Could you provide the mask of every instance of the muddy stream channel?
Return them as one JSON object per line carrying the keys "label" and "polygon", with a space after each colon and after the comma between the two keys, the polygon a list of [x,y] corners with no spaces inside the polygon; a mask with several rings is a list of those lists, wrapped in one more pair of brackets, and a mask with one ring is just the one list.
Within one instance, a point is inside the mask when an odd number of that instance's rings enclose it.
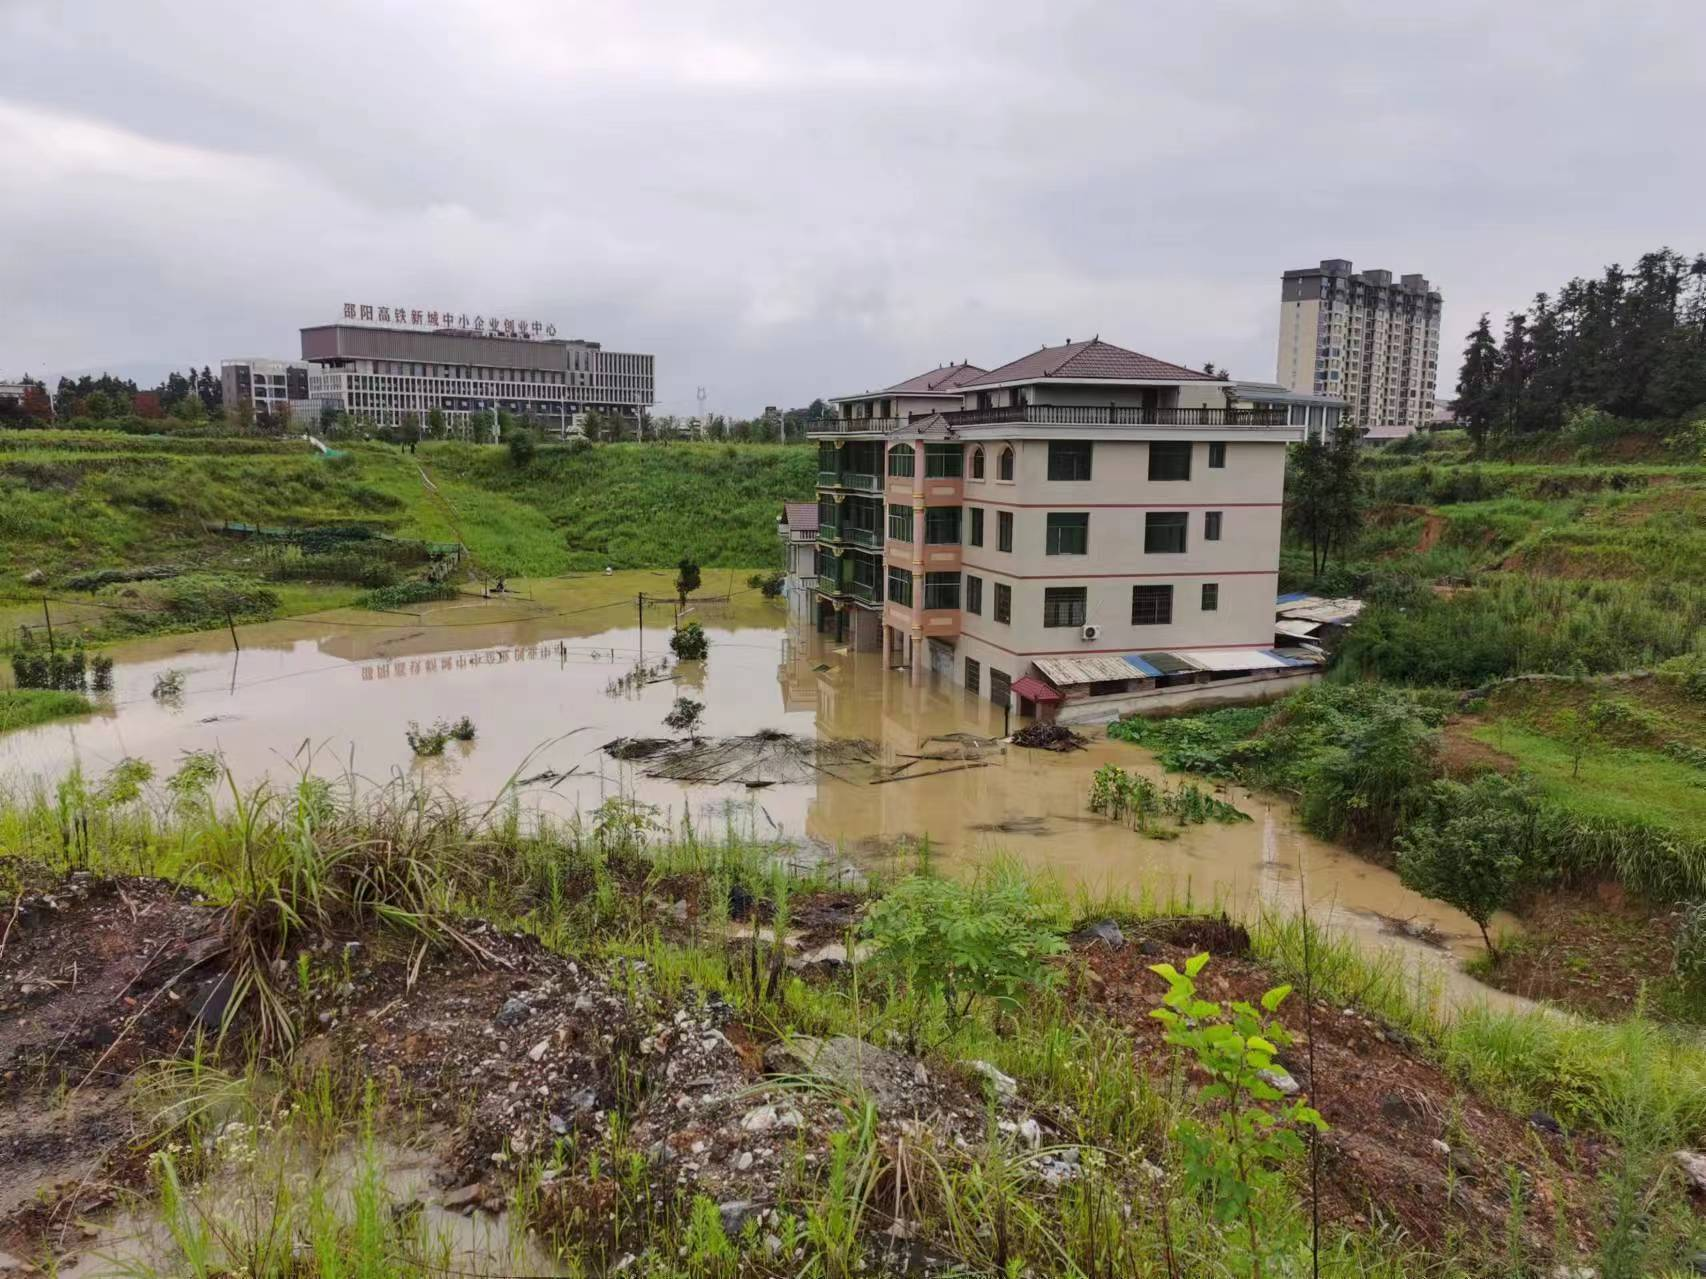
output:
{"label": "muddy stream channel", "polygon": [[[465,600],[404,617],[347,611],[238,628],[239,653],[226,632],[156,638],[115,648],[115,688],[99,714],[0,736],[0,777],[13,785],[50,784],[76,763],[95,777],[126,756],[147,760],[163,778],[187,751],[218,750],[240,780],[293,778],[309,755],[316,773],[383,779],[408,771],[473,801],[487,801],[515,777],[523,804],[565,819],[621,794],[656,806],[668,820],[790,843],[804,859],[838,856],[862,868],[893,868],[898,849],[928,835],[938,866],[952,871],[1004,854],[1055,875],[1070,888],[1180,898],[1246,915],[1259,908],[1294,910],[1306,884],[1314,913],[1402,963],[1457,1002],[1504,999],[1459,970],[1480,944],[1469,919],[1406,889],[1391,872],[1303,833],[1285,802],[1232,788],[1224,794],[1254,820],[1188,827],[1174,840],[1147,839],[1086,809],[1091,772],[1108,760],[1158,780],[1164,774],[1145,751],[1089,730],[1089,749],[1065,754],[997,745],[965,768],[931,759],[874,785],[909,756],[955,749],[927,739],[952,734],[1000,737],[1001,710],[935,676],[918,685],[871,653],[854,653],[826,642],[788,605],[747,592],[694,610],[711,639],[711,659],[633,678],[637,662],[666,659],[673,604],[648,607],[643,633],[627,578],[665,594],[667,578],[625,573],[617,578],[537,584],[533,599]],[[700,735],[710,742],[775,730],[792,738],[759,759],[665,768],[687,780],[656,776],[658,759],[617,760],[601,748],[613,739],[672,737],[661,721],[679,695],[704,703]],[[435,759],[417,759],[404,739],[406,725],[468,716],[479,734]],[[802,763],[797,743],[868,743],[847,766],[822,752]],[[157,676],[181,671],[182,696],[162,701],[152,696]]]}

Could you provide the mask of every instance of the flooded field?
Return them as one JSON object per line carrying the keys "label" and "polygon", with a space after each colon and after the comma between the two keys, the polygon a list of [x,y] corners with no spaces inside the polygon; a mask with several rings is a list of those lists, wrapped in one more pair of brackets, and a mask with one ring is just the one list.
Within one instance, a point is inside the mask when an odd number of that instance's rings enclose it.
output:
{"label": "flooded field", "polygon": [[[875,654],[855,654],[828,644],[784,604],[744,591],[692,613],[712,638],[711,659],[632,679],[637,664],[665,659],[674,601],[653,603],[641,625],[635,593],[668,596],[667,575],[630,574],[534,585],[531,599],[471,600],[430,607],[414,618],[348,612],[238,628],[239,653],[226,632],[156,639],[116,648],[115,690],[102,714],[0,736],[0,775],[13,784],[48,783],[76,764],[96,776],[127,756],[147,760],[163,776],[189,751],[218,750],[240,780],[290,777],[302,769],[380,779],[410,771],[473,800],[489,799],[514,780],[524,804],[566,819],[618,794],[638,798],[678,821],[685,816],[882,868],[900,847],[927,837],[940,866],[956,869],[1008,854],[1086,890],[1189,895],[1199,907],[1219,900],[1236,914],[1263,905],[1294,910],[1303,883],[1316,910],[1373,945],[1391,947],[1424,972],[1450,971],[1480,945],[1471,921],[1404,888],[1392,873],[1302,833],[1287,806],[1235,790],[1227,794],[1253,821],[1186,827],[1175,841],[1150,840],[1087,811],[1090,773],[1109,760],[1159,779],[1161,772],[1140,749],[1094,736],[1088,750],[1064,754],[1008,748],[958,766],[931,760],[876,785],[871,772],[814,767],[762,786],[649,777],[645,759],[619,762],[601,748],[615,738],[673,736],[661,721],[679,695],[705,704],[699,733],[709,740],[772,731],[808,741],[868,741],[880,763],[903,763],[933,736],[1002,734],[1000,709],[938,680],[915,685]],[[473,742],[452,742],[441,758],[417,760],[404,738],[407,725],[465,717],[478,728]],[[158,676],[182,672],[182,695],[162,700],[152,695]],[[1459,994],[1485,989],[1453,975]],[[706,592],[725,588],[707,573]],[[1417,939],[1431,927],[1438,946]]]}

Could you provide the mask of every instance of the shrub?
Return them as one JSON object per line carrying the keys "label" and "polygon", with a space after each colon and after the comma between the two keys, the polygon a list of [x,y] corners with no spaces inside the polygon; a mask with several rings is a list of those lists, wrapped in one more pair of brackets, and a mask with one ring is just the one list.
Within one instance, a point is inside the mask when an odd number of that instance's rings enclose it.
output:
{"label": "shrub", "polygon": [[362,607],[377,611],[389,611],[405,609],[415,604],[456,599],[459,593],[455,585],[447,581],[427,579],[407,581],[368,592],[359,600]]}
{"label": "shrub", "polygon": [[1555,808],[1543,804],[1533,786],[1488,773],[1467,784],[1439,779],[1429,789],[1426,806],[1397,838],[1399,876],[1408,887],[1460,909],[1478,925],[1490,956],[1498,957],[1486,927],[1494,912],[1510,907],[1520,892],[1552,871],[1549,851],[1563,817]]}
{"label": "shrub", "polygon": [[507,435],[506,442],[511,463],[518,469],[524,469],[533,461],[538,451],[538,438],[532,430],[525,428],[514,428]]}
{"label": "shrub", "polygon": [[708,638],[699,623],[690,621],[674,629],[670,641],[670,648],[678,660],[689,661],[699,661],[707,659],[709,646]]}
{"label": "shrub", "polygon": [[749,577],[747,583],[750,588],[758,590],[765,599],[779,598],[783,593],[785,585],[785,575],[779,570],[764,574],[754,574]]}
{"label": "shrub", "polygon": [[468,716],[463,716],[449,727],[448,732],[449,737],[453,740],[466,743],[475,740],[477,733],[476,727]]}
{"label": "shrub", "polygon": [[695,735],[705,708],[703,703],[687,697],[678,697],[672,709],[664,718],[663,723],[671,729]]}
{"label": "shrub", "polygon": [[417,721],[409,721],[405,731],[405,738],[411,750],[415,756],[424,758],[442,756],[446,749],[450,736],[447,726],[441,721],[429,728],[423,730]]}
{"label": "shrub", "polygon": [[1674,939],[1674,967],[1678,975],[1690,990],[1697,993],[1706,992],[1706,900],[1696,900],[1687,906]]}
{"label": "shrub", "polygon": [[872,907],[864,929],[876,947],[872,963],[903,981],[914,995],[925,1000],[942,997],[951,1028],[956,1029],[978,1000],[985,1000],[1006,1012],[1017,1011],[1026,992],[1050,984],[1054,974],[1045,961],[1066,949],[1055,913],[1034,899],[1025,881],[1014,875],[985,876],[969,884],[915,875],[901,881]]}

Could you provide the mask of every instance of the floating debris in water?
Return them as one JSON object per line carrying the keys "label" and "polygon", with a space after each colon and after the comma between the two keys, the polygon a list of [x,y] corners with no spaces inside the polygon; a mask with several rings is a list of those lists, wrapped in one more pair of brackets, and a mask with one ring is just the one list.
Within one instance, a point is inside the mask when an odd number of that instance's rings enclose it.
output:
{"label": "floating debris in water", "polygon": [[1058,752],[1068,752],[1087,748],[1087,739],[1070,728],[1063,725],[1038,722],[1021,729],[1013,734],[1011,739],[1014,744],[1019,746]]}
{"label": "floating debris in water", "polygon": [[[605,754],[623,761],[646,761],[645,775],[683,782],[713,784],[742,784],[750,788],[814,781],[820,773],[845,781],[869,781],[879,758],[874,743],[860,739],[807,739],[769,728],[749,735],[681,740],[661,738],[618,738],[604,745]],[[855,770],[852,776],[831,769]]]}

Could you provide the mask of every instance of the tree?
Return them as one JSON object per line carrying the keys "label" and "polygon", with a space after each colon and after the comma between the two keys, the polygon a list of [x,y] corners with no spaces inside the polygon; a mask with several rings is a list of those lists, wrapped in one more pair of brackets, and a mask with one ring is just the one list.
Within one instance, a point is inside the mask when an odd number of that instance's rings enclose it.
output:
{"label": "tree", "polygon": [[703,703],[686,697],[677,697],[671,711],[664,717],[663,724],[673,730],[686,733],[697,741],[697,730],[702,719],[705,707]]}
{"label": "tree", "polygon": [[685,557],[679,561],[675,586],[678,596],[678,607],[685,607],[687,596],[701,587],[701,573],[698,564],[689,558]]}
{"label": "tree", "polygon": [[[420,420],[418,414],[411,411],[402,414],[399,443],[412,453],[416,452],[421,436]],[[511,452],[513,458],[514,448],[512,444]],[[517,465],[525,465],[524,461]]]}
{"label": "tree", "polygon": [[198,422],[206,419],[206,409],[199,395],[191,393],[184,396],[172,410],[172,417],[177,420],[188,422]]}
{"label": "tree", "polygon": [[1487,927],[1495,912],[1510,906],[1555,836],[1530,786],[1490,773],[1467,785],[1446,779],[1433,782],[1425,811],[1396,838],[1398,873],[1406,886],[1460,910],[1478,925],[1490,958],[1497,964],[1500,956]]}
{"label": "tree", "polygon": [[1344,547],[1360,530],[1366,498],[1360,442],[1364,429],[1343,420],[1327,438],[1310,438],[1292,448],[1287,480],[1287,518],[1295,534],[1310,546],[1313,577],[1325,574],[1334,546]]}
{"label": "tree", "polygon": [[446,436],[446,420],[442,409],[435,406],[428,412],[427,421],[428,434],[430,438],[441,439]]}
{"label": "tree", "polygon": [[537,452],[538,442],[534,432],[525,428],[513,427],[508,431],[506,441],[512,465],[519,469],[524,469],[532,462]]}
{"label": "tree", "polygon": [[196,378],[196,391],[202,402],[204,408],[210,416],[217,410],[223,408],[223,381],[211,372],[210,366],[205,366]]}
{"label": "tree", "polygon": [[670,641],[670,646],[677,659],[683,661],[704,661],[708,656],[708,638],[699,623],[690,621],[679,626],[673,631]]}
{"label": "tree", "polygon": [[1454,409],[1458,420],[1464,423],[1478,449],[1496,419],[1499,401],[1500,363],[1499,349],[1493,337],[1488,315],[1483,312],[1475,329],[1470,333],[1458,382]]}
{"label": "tree", "polygon": [[114,405],[110,397],[103,391],[97,390],[92,392],[80,402],[81,415],[97,421],[110,420],[114,415]]}

